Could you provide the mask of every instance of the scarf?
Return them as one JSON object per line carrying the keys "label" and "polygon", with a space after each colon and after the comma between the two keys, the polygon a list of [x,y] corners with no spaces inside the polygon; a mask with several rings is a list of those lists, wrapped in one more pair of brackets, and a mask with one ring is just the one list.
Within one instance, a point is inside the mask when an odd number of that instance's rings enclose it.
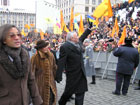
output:
{"label": "scarf", "polygon": [[11,48],[5,45],[4,45],[2,53],[3,56],[5,56],[5,59],[0,62],[0,64],[1,62],[3,66],[6,71],[15,79],[16,79],[24,77],[27,70],[27,60],[24,59],[28,57],[25,57],[25,55],[21,47],[19,48]]}

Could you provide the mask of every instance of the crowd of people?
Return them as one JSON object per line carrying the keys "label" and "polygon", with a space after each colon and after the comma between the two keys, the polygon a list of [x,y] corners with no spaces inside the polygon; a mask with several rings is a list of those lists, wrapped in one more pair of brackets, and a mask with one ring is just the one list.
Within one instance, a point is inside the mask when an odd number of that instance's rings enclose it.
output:
{"label": "crowd of people", "polygon": [[[56,105],[57,101],[59,105],[66,105],[66,104],[74,93],[75,97],[75,105],[83,105],[85,93],[88,89],[87,81],[86,77],[89,76],[92,78],[91,84],[96,84],[96,74],[93,61],[93,53],[101,51],[105,52],[109,52],[113,51],[114,56],[118,56],[118,62],[116,70],[116,89],[112,93],[116,95],[121,95],[119,94],[127,95],[131,77],[133,73],[134,69],[136,69],[139,63],[140,43],[140,20],[139,15],[134,21],[132,18],[125,21],[118,18],[119,30],[119,34],[115,33],[112,38],[111,34],[115,22],[115,18],[111,21],[99,20],[98,27],[95,27],[92,22],[88,21],[85,27],[85,31],[80,37],[76,31],[70,32],[66,34],[60,35],[49,34],[42,40],[40,39],[40,35],[35,36],[35,35],[24,37],[22,41],[22,36],[19,29],[15,25],[6,24],[0,27],[0,96],[0,104],[5,105],[13,104],[14,105],[28,105],[32,102],[35,105]],[[56,82],[60,83],[62,80],[62,74],[65,73],[66,77],[66,85],[61,97],[58,101],[57,97],[57,91]],[[121,37],[124,25],[126,26],[127,34],[123,45],[117,45]]]}

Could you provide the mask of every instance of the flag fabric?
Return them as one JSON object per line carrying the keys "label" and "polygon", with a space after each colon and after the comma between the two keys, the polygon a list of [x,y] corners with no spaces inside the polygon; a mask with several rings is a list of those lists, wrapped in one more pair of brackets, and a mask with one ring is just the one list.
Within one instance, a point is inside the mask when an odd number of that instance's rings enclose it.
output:
{"label": "flag fabric", "polygon": [[104,16],[101,17],[101,22],[105,21],[104,20]]}
{"label": "flag fabric", "polygon": [[37,33],[37,29],[34,29],[34,33]]}
{"label": "flag fabric", "polygon": [[104,0],[101,4],[97,6],[97,7],[93,13],[93,16],[97,18],[99,18],[103,16],[105,16],[112,17],[113,15],[111,4],[110,0]]}
{"label": "flag fabric", "polygon": [[116,31],[116,36],[118,36],[119,30],[119,28],[117,19],[116,17],[115,22],[112,32],[111,37],[113,38]]}
{"label": "flag fabric", "polygon": [[87,19],[88,18],[90,22],[95,22],[95,18],[89,15],[87,15]]}
{"label": "flag fabric", "polygon": [[55,24],[54,23],[53,32],[55,34],[62,34],[61,27],[60,28]]}
{"label": "flag fabric", "polygon": [[75,17],[79,16],[81,14],[79,13],[75,13],[74,16]]}
{"label": "flag fabric", "polygon": [[65,26],[63,15],[63,11],[61,9],[60,14],[60,19],[61,29],[63,32],[64,24]]}
{"label": "flag fabric", "polygon": [[108,0],[108,11],[107,11],[108,13],[108,17],[112,17],[113,15],[113,13],[110,0]]}
{"label": "flag fabric", "polygon": [[61,27],[59,23],[58,23],[56,23],[56,27],[57,25],[60,29]]}
{"label": "flag fabric", "polygon": [[124,44],[124,42],[126,35],[126,26],[124,26],[122,34],[120,39],[118,43],[119,46],[123,44]]}
{"label": "flag fabric", "polygon": [[81,14],[80,18],[79,31],[78,32],[80,37],[82,35],[84,31],[84,28],[82,16]]}
{"label": "flag fabric", "polygon": [[92,23],[97,26],[95,27],[98,27],[99,21],[97,17],[96,20]]}
{"label": "flag fabric", "polygon": [[69,32],[69,30],[66,25],[65,23],[64,27],[64,31]]}
{"label": "flag fabric", "polygon": [[26,24],[23,26],[29,30],[30,28],[31,27],[27,24]]}
{"label": "flag fabric", "polygon": [[79,30],[79,26],[76,19],[74,19],[74,30],[75,28],[78,32]]}
{"label": "flag fabric", "polygon": [[54,21],[50,18],[48,17],[46,18],[45,19],[47,24],[52,24],[53,22]]}
{"label": "flag fabric", "polygon": [[97,18],[99,18],[104,15],[108,8],[107,0],[105,0],[100,4],[99,4],[93,13],[93,16]]}
{"label": "flag fabric", "polygon": [[133,2],[134,1],[136,0],[128,0],[128,2],[129,4]]}
{"label": "flag fabric", "polygon": [[41,29],[40,31],[40,34],[41,40],[44,40],[44,33]]}
{"label": "flag fabric", "polygon": [[70,31],[73,31],[73,27],[74,19],[73,8],[72,6],[71,10],[70,23]]}
{"label": "flag fabric", "polygon": [[22,29],[21,34],[22,35],[25,37],[26,36],[26,32],[25,34],[24,29]]}
{"label": "flag fabric", "polygon": [[34,24],[30,24],[31,28],[32,27],[36,26]]}

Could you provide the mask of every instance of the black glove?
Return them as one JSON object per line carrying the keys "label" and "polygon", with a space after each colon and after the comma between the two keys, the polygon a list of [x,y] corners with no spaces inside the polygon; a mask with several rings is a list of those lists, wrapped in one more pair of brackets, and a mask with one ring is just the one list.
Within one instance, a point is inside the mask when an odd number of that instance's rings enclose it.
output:
{"label": "black glove", "polygon": [[61,78],[56,76],[55,80],[56,80],[57,83],[60,83],[62,80],[62,76]]}
{"label": "black glove", "polygon": [[90,22],[88,18],[88,27],[90,30],[93,26],[93,22]]}

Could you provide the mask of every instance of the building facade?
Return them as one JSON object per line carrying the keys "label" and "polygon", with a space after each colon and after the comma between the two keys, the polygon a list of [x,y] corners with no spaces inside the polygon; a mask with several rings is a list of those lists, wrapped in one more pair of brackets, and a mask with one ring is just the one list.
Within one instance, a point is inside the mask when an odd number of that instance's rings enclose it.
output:
{"label": "building facade", "polygon": [[33,28],[33,26],[29,28],[31,29],[29,30],[24,27],[26,23],[27,24],[30,26],[30,24],[34,24],[34,25],[36,24],[36,14],[33,12],[31,12],[28,10],[16,8],[10,8],[10,4],[9,0],[1,0],[0,5],[0,26],[6,24],[13,24],[17,26],[20,30],[24,29],[25,32],[27,32],[31,31],[35,29],[35,26]]}
{"label": "building facade", "polygon": [[1,0],[0,5],[3,6],[9,6],[10,5],[9,0]]}
{"label": "building facade", "polygon": [[[26,33],[28,31],[29,31],[29,30],[27,30],[24,26],[26,25],[24,24],[28,24],[29,26],[31,25],[29,24],[34,24],[35,26],[36,22],[36,14],[34,13],[29,13],[26,11],[22,9],[18,9],[10,10],[7,8],[8,9],[0,8],[0,26],[6,24],[13,24],[17,26],[20,30],[24,29]],[[30,29],[30,31],[36,29],[34,28],[36,27],[30,27]]]}
{"label": "building facade", "polygon": [[[73,6],[74,8],[74,14],[79,13],[82,15],[83,19],[86,19],[87,14],[88,15],[92,15],[94,10],[95,10],[95,8],[104,0],[54,0],[56,1],[56,5],[61,9],[63,10],[63,14],[65,22],[68,23],[70,19],[71,9]],[[118,3],[119,3],[123,0],[111,0],[112,5]],[[80,18],[81,17],[76,17],[79,22]]]}

